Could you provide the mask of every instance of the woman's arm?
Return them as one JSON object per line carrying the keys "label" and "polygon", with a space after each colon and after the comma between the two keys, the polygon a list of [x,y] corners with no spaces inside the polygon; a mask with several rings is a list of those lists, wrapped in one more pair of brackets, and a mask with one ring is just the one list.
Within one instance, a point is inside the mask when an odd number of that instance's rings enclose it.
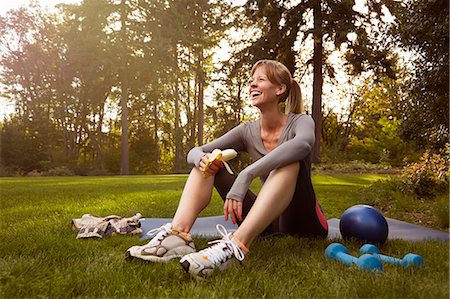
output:
{"label": "woman's arm", "polygon": [[266,155],[243,170],[241,172],[227,195],[227,198],[242,201],[253,179],[258,176],[264,176],[268,174],[273,170],[287,165],[296,161],[300,161],[308,156],[313,146],[315,139],[314,131],[315,127],[314,120],[309,116],[305,115],[297,119],[294,126],[295,137],[283,143]]}
{"label": "woman's arm", "polygon": [[223,135],[217,139],[211,142],[204,145],[192,148],[189,152],[187,158],[188,163],[193,164],[198,168],[201,159],[206,153],[210,153],[216,148],[221,150],[228,149],[233,149],[237,151],[241,151],[245,149],[243,137],[244,136],[245,124],[241,124]]}

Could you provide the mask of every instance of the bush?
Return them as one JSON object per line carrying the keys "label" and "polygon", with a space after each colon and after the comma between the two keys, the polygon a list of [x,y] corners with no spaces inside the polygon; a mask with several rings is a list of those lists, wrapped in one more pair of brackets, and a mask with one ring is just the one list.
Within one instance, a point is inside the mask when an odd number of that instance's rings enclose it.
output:
{"label": "bush", "polygon": [[43,175],[43,173],[37,170],[35,170],[28,172],[26,175],[26,176],[31,177],[39,177]]}
{"label": "bush", "polygon": [[432,198],[438,195],[448,193],[449,185],[449,176],[448,157],[449,149],[447,145],[447,148],[439,154],[431,154],[429,150],[425,151],[419,162],[411,164],[403,169],[402,174],[402,179],[408,189],[415,193],[419,198]]}
{"label": "bush", "polygon": [[11,177],[18,176],[18,175],[17,171],[10,167],[5,167],[0,164],[0,177]]}
{"label": "bush", "polygon": [[363,195],[364,201],[371,205],[376,206],[382,207],[389,204],[394,202],[402,204],[406,198],[415,198],[414,194],[406,190],[404,182],[397,176],[393,176],[386,180],[380,180],[373,183],[368,187],[363,189]]}
{"label": "bush", "polygon": [[389,164],[381,163],[373,164],[368,162],[355,160],[354,161],[350,161],[342,163],[329,163],[313,164],[312,169],[316,171],[334,171],[352,173],[364,173],[368,172],[375,173],[391,173],[396,171]]}
{"label": "bush", "polygon": [[448,195],[444,194],[444,195],[439,196],[436,201],[436,205],[434,209],[434,213],[436,216],[440,227],[449,227],[449,202]]}
{"label": "bush", "polygon": [[71,170],[64,166],[60,166],[62,167],[55,167],[47,171],[46,174],[48,176],[73,176],[74,174]]}

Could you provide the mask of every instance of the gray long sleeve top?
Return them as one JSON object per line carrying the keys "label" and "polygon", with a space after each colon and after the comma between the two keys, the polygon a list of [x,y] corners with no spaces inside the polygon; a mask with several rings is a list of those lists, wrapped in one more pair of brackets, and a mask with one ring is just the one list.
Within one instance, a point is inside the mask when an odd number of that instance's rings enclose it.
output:
{"label": "gray long sleeve top", "polygon": [[207,144],[191,149],[187,157],[188,163],[193,164],[198,167],[201,159],[206,153],[211,152],[217,148],[222,150],[231,148],[237,151],[244,151],[249,153],[254,162],[250,165],[241,171],[227,195],[227,198],[243,201],[246,193],[253,179],[258,176],[264,181],[272,170],[285,166],[293,162],[305,159],[310,153],[315,140],[314,129],[315,123],[309,115],[289,113],[287,121],[280,135],[277,147],[269,152],[265,148],[261,137],[259,120],[247,122],[239,125],[228,132],[219,138]]}

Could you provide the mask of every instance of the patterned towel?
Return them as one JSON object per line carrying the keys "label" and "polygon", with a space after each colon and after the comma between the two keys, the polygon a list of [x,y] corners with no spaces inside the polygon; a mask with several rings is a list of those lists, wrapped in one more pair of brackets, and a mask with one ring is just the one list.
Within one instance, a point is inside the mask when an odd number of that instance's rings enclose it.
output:
{"label": "patterned towel", "polygon": [[91,238],[102,238],[106,236],[123,235],[127,234],[138,235],[142,233],[139,220],[142,216],[139,212],[136,215],[126,218],[115,215],[112,215],[105,217],[89,214],[85,214],[80,218],[72,219],[71,224],[72,229],[79,230],[76,239]]}

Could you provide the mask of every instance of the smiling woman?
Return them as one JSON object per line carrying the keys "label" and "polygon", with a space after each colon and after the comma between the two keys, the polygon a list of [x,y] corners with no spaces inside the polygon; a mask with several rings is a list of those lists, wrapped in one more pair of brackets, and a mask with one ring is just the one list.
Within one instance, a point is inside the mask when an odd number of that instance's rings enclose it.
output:
{"label": "smiling woman", "polygon": [[[293,79],[287,67],[281,63],[271,60],[260,60],[252,67],[252,80],[250,84],[250,93],[254,100],[262,94],[256,87],[260,84],[262,89],[272,88],[276,94],[267,96],[278,100],[273,103],[276,105],[275,110],[278,110],[278,104],[286,101],[285,114],[290,112],[298,114],[304,112],[302,96],[300,87],[297,81]],[[255,107],[261,108],[252,103]]]}
{"label": "smiling woman", "polygon": [[[194,165],[185,185],[178,207],[172,222],[160,227],[147,245],[141,246],[134,246],[128,249],[126,257],[158,262],[181,257],[180,263],[184,270],[196,278],[204,278],[211,275],[216,268],[223,270],[243,261],[253,241],[258,235],[285,234],[304,237],[325,238],[328,232],[328,224],[317,202],[311,180],[311,163],[310,154],[314,141],[314,122],[311,117],[302,113],[302,104],[300,88],[285,65],[273,60],[261,60],[255,64],[251,72],[252,78],[249,91],[252,97],[252,105],[259,109],[260,113],[259,119],[241,124],[214,141],[191,149],[187,159],[189,163]],[[197,252],[189,232],[198,216],[209,204],[214,186],[224,201],[223,210],[225,221],[229,219],[240,227],[232,234],[227,232],[220,224],[217,228],[224,238],[214,241],[214,245]],[[215,160],[212,164],[210,158],[215,149],[228,149],[249,153],[254,162],[237,174],[231,174],[224,170],[221,161]],[[257,176],[261,178],[264,185],[257,196],[248,187]],[[285,112],[281,106],[281,102],[286,102]]]}

